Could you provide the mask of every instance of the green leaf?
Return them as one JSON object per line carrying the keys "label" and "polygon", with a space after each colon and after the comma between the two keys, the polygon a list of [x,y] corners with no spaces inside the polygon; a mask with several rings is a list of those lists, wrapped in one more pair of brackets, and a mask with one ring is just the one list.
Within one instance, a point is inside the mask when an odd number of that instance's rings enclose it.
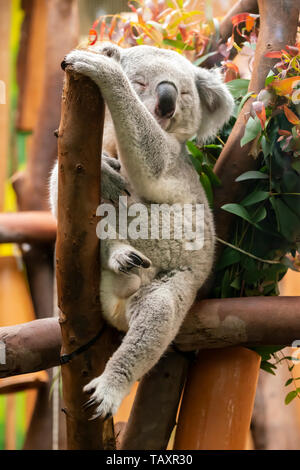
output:
{"label": "green leaf", "polygon": [[252,217],[252,222],[253,224],[257,224],[261,221],[265,219],[267,215],[267,211],[266,211],[265,207],[260,207],[255,213]]}
{"label": "green leaf", "polygon": [[257,203],[267,199],[268,198],[270,194],[267,191],[255,190],[244,198],[241,202],[240,204],[244,206],[249,206]]}
{"label": "green leaf", "polygon": [[293,378],[288,379],[285,383],[285,386],[289,386],[293,381]]}
{"label": "green leaf", "polygon": [[237,99],[243,97],[247,94],[248,91],[249,81],[248,79],[236,79],[226,83],[226,85],[231,93],[233,97]]}
{"label": "green leaf", "polygon": [[176,40],[166,38],[164,39],[163,40],[163,44],[173,47],[177,49],[184,50],[193,50],[195,49],[191,46],[187,45],[184,41]]}
{"label": "green leaf", "polygon": [[221,209],[222,209],[233,214],[238,216],[251,223],[251,218],[248,212],[244,207],[240,205],[235,203],[230,203],[232,204],[226,204],[221,207]]}
{"label": "green leaf", "polygon": [[285,404],[288,405],[293,399],[297,397],[297,392],[298,391],[294,390],[290,392],[286,395],[285,400]]}
{"label": "green leaf", "polygon": [[262,361],[267,361],[271,358],[273,354],[281,350],[282,348],[283,347],[273,346],[258,346],[252,349],[257,352],[262,358]]}
{"label": "green leaf", "polygon": [[187,147],[191,155],[196,158],[202,163],[203,161],[204,156],[203,152],[199,149],[195,143],[191,141],[187,141],[186,144]]}
{"label": "green leaf", "polygon": [[241,288],[241,280],[240,276],[237,276],[234,280],[234,281],[229,285],[233,288],[237,290],[240,290]]}
{"label": "green leaf", "polygon": [[273,375],[276,375],[273,369],[276,369],[276,366],[275,366],[271,363],[267,361],[262,361],[260,367],[263,370]]}
{"label": "green leaf", "polygon": [[240,253],[234,250],[229,247],[226,247],[221,256],[220,259],[217,264],[216,270],[218,271],[227,267],[231,265],[239,262],[241,257]]}
{"label": "green leaf", "polygon": [[237,111],[236,115],[238,116],[247,100],[252,96],[253,92],[251,92],[251,91],[247,93],[242,99],[237,109]]}
{"label": "green leaf", "polygon": [[272,146],[270,142],[268,141],[264,135],[263,135],[261,139],[261,145],[264,156],[266,158],[271,154],[271,150]]}
{"label": "green leaf", "polygon": [[270,71],[266,78],[265,83],[265,87],[266,87],[271,83],[272,83],[275,78],[275,75],[273,71],[271,69]]}
{"label": "green leaf", "polygon": [[210,57],[217,54],[217,51],[213,51],[213,52],[208,53],[200,57],[193,62],[193,63],[195,66],[199,66],[204,62]]}
{"label": "green leaf", "polygon": [[248,143],[256,138],[260,134],[262,130],[260,121],[256,116],[254,120],[251,115],[246,123],[244,136],[242,138],[240,143],[241,147],[242,147]]}
{"label": "green leaf", "polygon": [[205,191],[210,207],[213,207],[213,192],[211,183],[209,177],[203,172],[201,172],[200,175],[200,181]]}
{"label": "green leaf", "polygon": [[203,171],[206,173],[210,180],[210,181],[214,186],[219,187],[221,186],[221,182],[217,175],[214,172],[210,165],[204,163],[202,167]]}
{"label": "green leaf", "polygon": [[235,181],[238,182],[244,181],[252,179],[268,179],[269,177],[268,175],[259,171],[248,171],[238,176]]}

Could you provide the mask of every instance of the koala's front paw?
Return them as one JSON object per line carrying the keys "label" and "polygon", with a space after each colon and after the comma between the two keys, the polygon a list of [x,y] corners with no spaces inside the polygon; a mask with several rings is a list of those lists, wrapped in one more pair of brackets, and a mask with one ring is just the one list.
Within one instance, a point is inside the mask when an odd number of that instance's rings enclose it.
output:
{"label": "koala's front paw", "polygon": [[130,247],[123,247],[114,251],[110,257],[108,264],[111,269],[118,274],[121,272],[128,275],[133,268],[148,268],[151,266],[151,262],[148,258],[138,251]]}
{"label": "koala's front paw", "polygon": [[89,419],[92,420],[97,418],[101,416],[104,420],[108,418],[116,413],[124,397],[129,393],[129,389],[127,387],[115,386],[110,381],[106,379],[105,374],[102,374],[101,376],[94,379],[88,384],[84,387],[83,391],[91,395],[89,399],[82,407],[87,411],[92,407],[96,406],[95,410],[93,414]]}
{"label": "koala's front paw", "polygon": [[61,64],[62,69],[65,70],[67,66],[71,66],[74,71],[86,75],[90,72],[95,72],[97,67],[97,55],[83,50],[79,50],[75,49],[65,56],[65,57]]}

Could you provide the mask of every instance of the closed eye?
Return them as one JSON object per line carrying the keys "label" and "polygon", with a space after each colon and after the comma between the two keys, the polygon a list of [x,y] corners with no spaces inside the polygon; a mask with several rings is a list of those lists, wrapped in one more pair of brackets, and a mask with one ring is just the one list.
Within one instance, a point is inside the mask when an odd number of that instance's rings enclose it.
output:
{"label": "closed eye", "polygon": [[134,83],[142,87],[146,87],[146,84],[142,82],[138,81],[134,81]]}
{"label": "closed eye", "polygon": [[188,91],[183,91],[182,90],[181,95],[188,95],[191,93]]}

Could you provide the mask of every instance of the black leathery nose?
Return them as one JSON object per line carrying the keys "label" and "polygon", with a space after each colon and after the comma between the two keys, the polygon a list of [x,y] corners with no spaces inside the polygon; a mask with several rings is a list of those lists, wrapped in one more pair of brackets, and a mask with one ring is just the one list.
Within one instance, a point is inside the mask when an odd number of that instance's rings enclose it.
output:
{"label": "black leathery nose", "polygon": [[161,117],[172,117],[175,111],[176,106],[176,102],[178,93],[175,85],[170,82],[162,82],[158,84],[156,89],[157,97],[157,104],[155,110],[156,114]]}

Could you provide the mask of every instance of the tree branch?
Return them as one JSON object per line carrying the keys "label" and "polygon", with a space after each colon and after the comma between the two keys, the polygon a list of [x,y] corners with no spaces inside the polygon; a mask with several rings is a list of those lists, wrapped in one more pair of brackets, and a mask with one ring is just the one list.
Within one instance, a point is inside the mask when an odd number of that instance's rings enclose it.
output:
{"label": "tree branch", "polygon": [[[259,297],[216,299],[203,300],[196,303],[190,312],[176,339],[176,346],[182,351],[191,351],[200,349],[219,348],[236,345],[250,346],[267,345],[290,346],[295,339],[300,339],[300,306],[299,297],[275,297]],[[59,365],[59,360],[61,344],[61,334],[57,318],[47,318],[18,325],[0,328],[0,339],[6,346],[6,364],[0,364],[0,378],[47,369]],[[115,339],[118,340],[118,334],[112,328],[109,334],[115,334]],[[156,384],[159,376],[155,367]],[[176,377],[180,368],[177,363]]]}
{"label": "tree branch", "polygon": [[28,211],[30,212],[7,213],[0,213],[0,243],[54,243],[56,236],[56,221],[50,212],[42,211]]}
{"label": "tree branch", "polygon": [[[62,115],[59,129],[58,148],[59,160],[58,219],[56,254],[56,268],[58,299],[62,337],[62,354],[68,354],[90,341],[105,326],[102,318],[99,294],[100,276],[100,243],[96,233],[97,218],[96,211],[101,199],[100,193],[102,136],[104,119],[104,104],[98,87],[90,79],[67,71],[62,102]],[[106,329],[99,339],[85,351],[62,366],[63,392],[67,425],[68,449],[104,449],[105,443],[102,439],[103,427],[101,418],[89,421],[89,415],[84,411],[83,404],[88,400],[82,389],[89,381],[103,372],[107,361],[116,347],[116,332]]]}

